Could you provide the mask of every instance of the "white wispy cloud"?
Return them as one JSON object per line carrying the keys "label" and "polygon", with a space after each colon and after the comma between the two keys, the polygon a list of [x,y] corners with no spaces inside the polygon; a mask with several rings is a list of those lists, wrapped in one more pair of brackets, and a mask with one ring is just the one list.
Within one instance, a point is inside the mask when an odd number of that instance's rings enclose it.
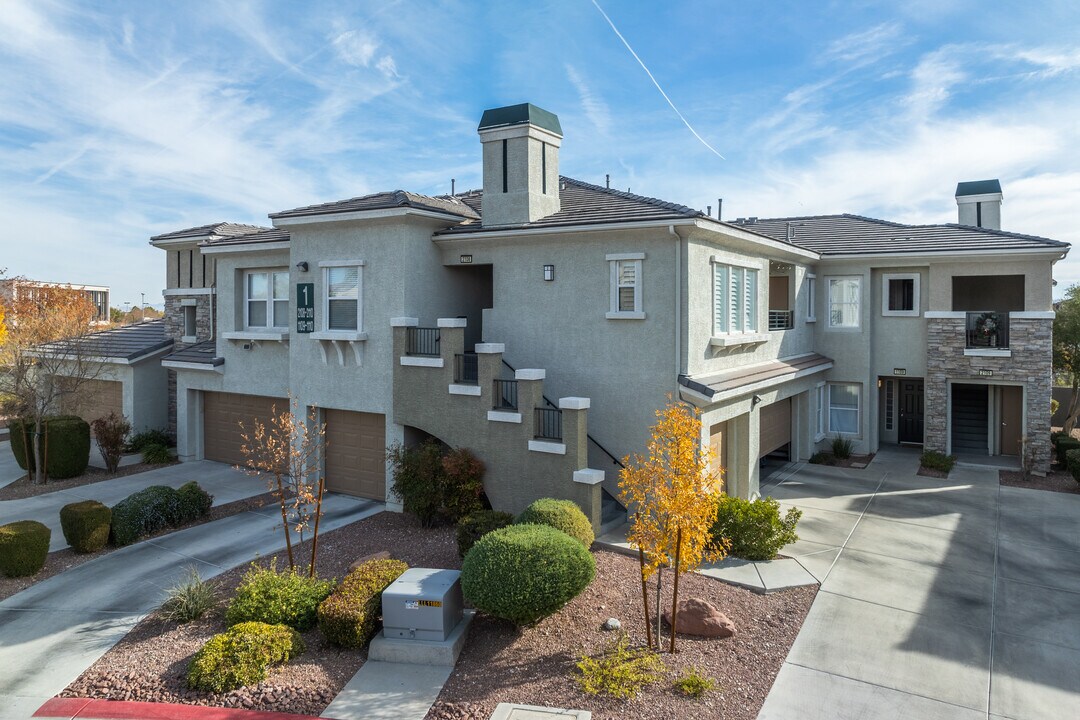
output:
{"label": "white wispy cloud", "polygon": [[565,68],[569,81],[576,91],[579,97],[583,111],[597,132],[605,136],[609,134],[611,123],[611,117],[609,108],[602,98],[591,89],[577,69],[569,63],[565,63]]}
{"label": "white wispy cloud", "polygon": [[857,65],[862,65],[878,61],[911,42],[904,37],[902,25],[897,22],[885,22],[864,30],[846,35],[829,43],[822,59]]}

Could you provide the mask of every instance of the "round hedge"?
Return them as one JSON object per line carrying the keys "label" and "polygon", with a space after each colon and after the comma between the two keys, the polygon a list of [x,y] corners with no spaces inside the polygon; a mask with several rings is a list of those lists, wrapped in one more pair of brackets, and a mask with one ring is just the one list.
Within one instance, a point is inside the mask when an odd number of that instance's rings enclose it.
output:
{"label": "round hedge", "polygon": [[[42,443],[46,443],[46,474],[53,479],[65,479],[82,475],[88,466],[91,446],[89,424],[77,416],[52,416],[44,418]],[[35,470],[33,447],[33,422],[23,419],[12,419],[9,425],[12,450],[19,467],[31,473]]]}
{"label": "round hedge", "polygon": [[60,510],[60,517],[63,534],[67,542],[76,553],[92,553],[101,550],[108,541],[111,526],[112,510],[98,501],[88,500],[66,505]]}
{"label": "round hedge", "polygon": [[488,533],[478,540],[465,557],[461,574],[462,589],[465,597],[474,607],[491,615],[522,625],[531,624],[554,613],[583,591],[595,577],[595,562],[591,554],[580,543],[565,533],[544,525],[525,524],[511,526]]}
{"label": "round hedge", "polygon": [[595,538],[591,523],[574,501],[549,498],[541,498],[530,505],[515,519],[515,524],[533,524],[550,526],[565,533],[578,540],[586,548],[590,547]]}
{"label": "round hedge", "polygon": [[15,522],[0,526],[0,572],[9,577],[21,577],[32,576],[42,569],[47,558],[51,536],[51,530],[42,523],[28,520]]}
{"label": "round hedge", "polygon": [[179,493],[173,488],[166,486],[150,486],[134,493],[112,507],[112,522],[110,538],[113,544],[120,546],[128,545],[135,542],[141,537],[179,523],[181,515]]}
{"label": "round hedge", "polygon": [[179,487],[177,491],[179,498],[179,522],[183,523],[195,520],[206,514],[210,509],[213,503],[213,497],[193,480]]}

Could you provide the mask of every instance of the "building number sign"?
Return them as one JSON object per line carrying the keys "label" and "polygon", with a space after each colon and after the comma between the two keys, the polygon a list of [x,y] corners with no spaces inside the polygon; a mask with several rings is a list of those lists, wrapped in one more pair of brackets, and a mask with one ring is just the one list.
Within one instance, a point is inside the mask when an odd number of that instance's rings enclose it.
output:
{"label": "building number sign", "polygon": [[314,283],[297,283],[297,333],[314,333],[315,325],[314,302]]}

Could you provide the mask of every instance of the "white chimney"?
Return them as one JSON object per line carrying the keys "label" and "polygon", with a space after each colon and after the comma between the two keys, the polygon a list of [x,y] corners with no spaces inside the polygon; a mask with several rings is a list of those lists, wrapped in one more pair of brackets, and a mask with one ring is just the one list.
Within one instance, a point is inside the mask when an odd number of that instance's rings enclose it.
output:
{"label": "white chimney", "polygon": [[527,103],[484,111],[478,128],[483,150],[483,180],[482,225],[487,226],[517,225],[537,220],[560,211],[558,154],[562,138],[561,126],[556,115]]}
{"label": "white chimney", "polygon": [[997,230],[1001,230],[1001,207],[1003,196],[999,179],[964,182],[958,183],[955,196],[958,207],[958,224]]}

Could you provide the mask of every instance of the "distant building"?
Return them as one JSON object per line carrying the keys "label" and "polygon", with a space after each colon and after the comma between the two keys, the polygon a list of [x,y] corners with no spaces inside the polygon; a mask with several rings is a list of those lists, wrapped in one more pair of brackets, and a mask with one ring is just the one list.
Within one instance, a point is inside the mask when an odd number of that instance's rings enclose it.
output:
{"label": "distant building", "polygon": [[65,283],[46,282],[23,279],[7,279],[0,282],[0,297],[11,298],[21,293],[33,293],[35,288],[45,287],[62,288],[85,291],[96,309],[91,324],[96,325],[108,324],[110,320],[110,291],[108,287]]}

